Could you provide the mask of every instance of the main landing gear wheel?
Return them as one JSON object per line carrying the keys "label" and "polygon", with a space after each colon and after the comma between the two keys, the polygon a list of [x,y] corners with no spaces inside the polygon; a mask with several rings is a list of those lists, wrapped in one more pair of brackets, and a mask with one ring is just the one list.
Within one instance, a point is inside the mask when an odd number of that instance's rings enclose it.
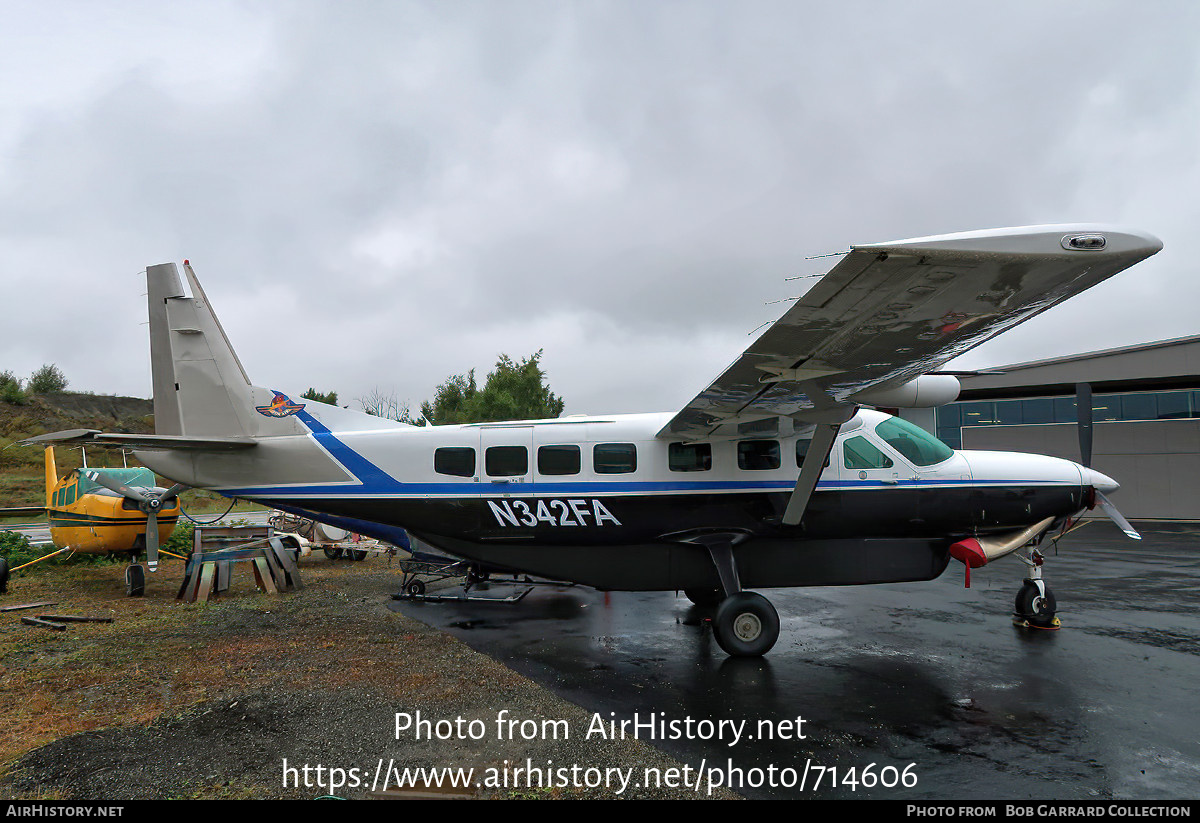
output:
{"label": "main landing gear wheel", "polygon": [[143,566],[136,564],[132,564],[126,568],[125,574],[127,595],[131,597],[137,597],[144,595],[145,581],[145,572]]}
{"label": "main landing gear wheel", "polygon": [[731,656],[755,657],[763,655],[772,648],[779,636],[780,624],[778,615],[772,604],[763,596],[754,592],[741,591],[728,596],[720,603],[713,621],[714,634],[720,647]]}
{"label": "main landing gear wheel", "polygon": [[723,597],[723,592],[719,589],[688,588],[690,589],[684,589],[684,595],[695,605],[701,607],[715,607],[719,605]]}
{"label": "main landing gear wheel", "polygon": [[1034,580],[1026,578],[1015,599],[1013,620],[1016,625],[1024,627],[1044,629],[1058,629],[1062,625],[1056,616],[1056,601],[1051,589],[1042,582],[1041,589]]}

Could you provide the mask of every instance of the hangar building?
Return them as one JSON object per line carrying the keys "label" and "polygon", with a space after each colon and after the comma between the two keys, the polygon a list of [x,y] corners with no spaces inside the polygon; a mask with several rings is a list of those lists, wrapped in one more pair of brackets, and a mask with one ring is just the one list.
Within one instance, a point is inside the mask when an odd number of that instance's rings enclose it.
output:
{"label": "hangar building", "polygon": [[1033,452],[1080,460],[1075,393],[1077,383],[1090,382],[1093,393],[1093,467],[1122,483],[1112,500],[1127,518],[1200,520],[1200,335],[998,367],[979,374],[960,378],[962,389],[958,402],[934,409],[916,410],[903,414],[955,448]]}

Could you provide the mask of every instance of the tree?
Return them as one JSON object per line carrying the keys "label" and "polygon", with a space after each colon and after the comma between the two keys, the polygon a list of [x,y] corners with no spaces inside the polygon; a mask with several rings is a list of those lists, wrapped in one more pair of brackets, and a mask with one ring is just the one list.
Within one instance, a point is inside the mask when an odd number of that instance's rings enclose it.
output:
{"label": "tree", "polygon": [[311,387],[301,395],[301,398],[336,406],[338,403],[338,395],[336,391],[331,391],[327,393],[319,392]]}
{"label": "tree", "polygon": [[554,418],[563,413],[564,400],[551,392],[546,384],[546,376],[539,363],[544,350],[540,350],[519,362],[502,353],[493,371],[488,375],[482,390],[477,387],[474,369],[465,374],[452,375],[436,389],[434,400],[421,403],[422,415],[430,422],[437,425],[464,423]]}
{"label": "tree", "polygon": [[390,394],[384,394],[380,389],[376,388],[368,395],[358,398],[358,402],[363,411],[368,414],[413,425],[417,425],[420,421],[411,417],[408,402],[400,403],[394,392]]}
{"label": "tree", "polygon": [[22,381],[18,378],[10,370],[6,370],[0,373],[0,400],[18,405],[22,405],[26,403],[28,398],[22,386]]}
{"label": "tree", "polygon": [[62,371],[55,364],[46,364],[34,372],[28,380],[28,392],[38,395],[64,391],[68,385],[68,381]]}

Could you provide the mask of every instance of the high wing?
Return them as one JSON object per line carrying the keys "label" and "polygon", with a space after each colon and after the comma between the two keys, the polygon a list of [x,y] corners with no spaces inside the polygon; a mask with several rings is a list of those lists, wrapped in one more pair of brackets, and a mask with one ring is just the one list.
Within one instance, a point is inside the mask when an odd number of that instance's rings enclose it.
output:
{"label": "high wing", "polygon": [[927,374],[997,334],[1089,288],[1162,249],[1162,242],[1147,233],[1099,225],[1048,225],[969,232],[855,246],[706,389],[691,401],[657,434],[663,438],[694,438],[712,434],[722,423],[746,423],[784,416],[800,421],[829,422],[847,408]]}

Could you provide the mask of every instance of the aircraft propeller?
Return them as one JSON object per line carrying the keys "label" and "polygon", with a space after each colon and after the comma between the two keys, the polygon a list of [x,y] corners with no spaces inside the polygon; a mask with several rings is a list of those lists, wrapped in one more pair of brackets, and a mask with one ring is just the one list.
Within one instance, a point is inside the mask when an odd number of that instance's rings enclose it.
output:
{"label": "aircraft propeller", "polygon": [[178,497],[179,493],[188,488],[185,484],[178,483],[160,493],[150,489],[126,485],[111,477],[97,471],[87,471],[86,476],[91,480],[120,495],[137,503],[138,508],[147,515],[146,540],[147,565],[152,572],[157,570],[159,547],[159,540],[157,514],[165,503]]}
{"label": "aircraft propeller", "polygon": [[[1082,466],[1091,470],[1093,444],[1093,406],[1091,384],[1084,382],[1076,384],[1077,425]],[[1095,491],[1096,501],[1104,513],[1130,538],[1140,540],[1141,536],[1103,493],[1099,488],[1093,487]]]}

